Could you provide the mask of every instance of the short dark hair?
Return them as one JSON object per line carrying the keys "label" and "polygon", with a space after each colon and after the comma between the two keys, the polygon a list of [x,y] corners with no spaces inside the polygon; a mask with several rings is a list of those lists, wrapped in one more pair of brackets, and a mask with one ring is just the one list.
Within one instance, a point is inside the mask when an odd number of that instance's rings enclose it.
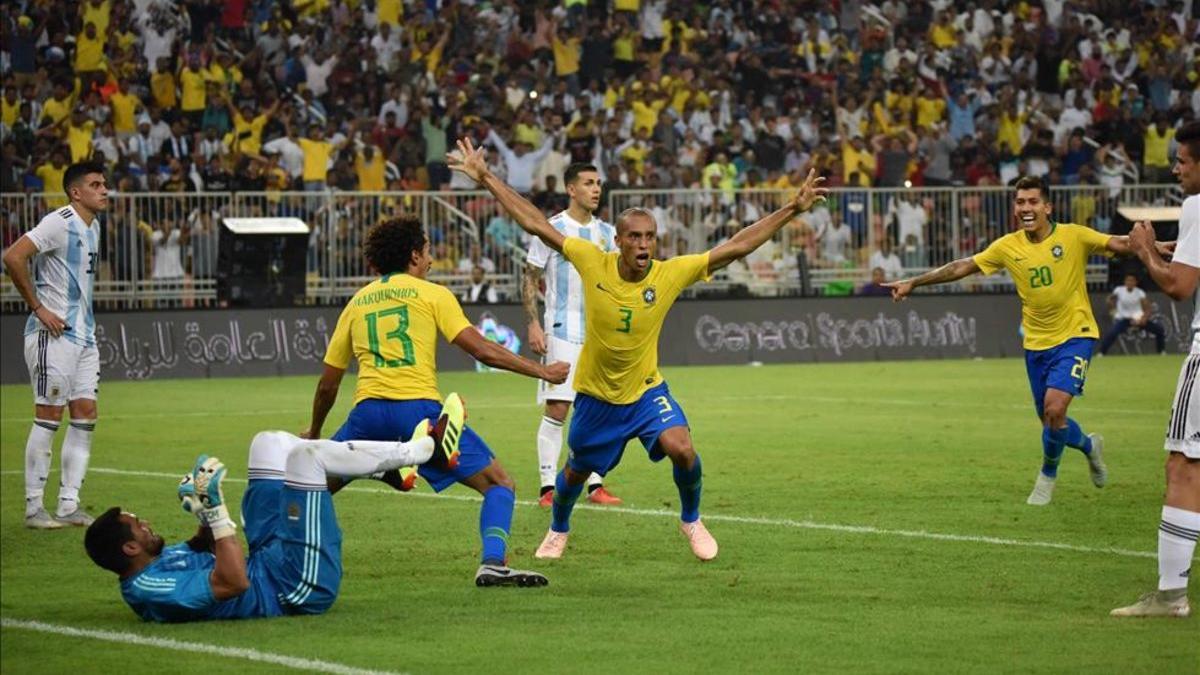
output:
{"label": "short dark hair", "polygon": [[653,214],[646,209],[639,207],[630,207],[621,212],[617,217],[614,224],[618,234],[625,230],[625,225],[630,217],[643,217],[648,219],[652,222],[656,223]]}
{"label": "short dark hair", "polygon": [[582,172],[592,172],[599,173],[596,167],[590,163],[584,162],[574,162],[569,165],[565,171],[563,176],[564,184],[569,184],[575,181]]}
{"label": "short dark hair", "polygon": [[69,165],[63,176],[63,186],[64,193],[69,193],[70,188],[76,184],[87,175],[94,173],[105,174],[105,168],[102,163],[93,161],[82,161]]}
{"label": "short dark hair", "polygon": [[1014,185],[1016,191],[1037,189],[1035,190],[1039,190],[1040,196],[1044,198],[1049,196],[1048,189],[1044,180],[1040,177],[1027,175],[1022,177]]}
{"label": "short dark hair", "polygon": [[1193,161],[1200,161],[1200,121],[1193,121],[1181,126],[1176,132],[1175,139],[1179,145],[1188,147],[1189,153]]}
{"label": "short dark hair", "polygon": [[134,538],[129,524],[120,520],[121,508],[114,506],[95,519],[85,533],[84,544],[86,552],[95,564],[117,574],[122,574],[129,568],[130,560],[123,550],[123,545]]}
{"label": "short dark hair", "polygon": [[384,275],[406,272],[411,261],[413,253],[421,251],[426,242],[426,237],[420,221],[416,216],[405,215],[399,217],[387,219],[375,225],[368,231],[363,246],[363,252],[369,264],[379,273]]}

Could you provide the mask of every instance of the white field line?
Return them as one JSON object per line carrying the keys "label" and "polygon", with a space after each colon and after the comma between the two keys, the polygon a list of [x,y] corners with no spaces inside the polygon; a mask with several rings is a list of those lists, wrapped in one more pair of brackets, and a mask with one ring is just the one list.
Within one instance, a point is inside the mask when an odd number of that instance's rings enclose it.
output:
{"label": "white field line", "polygon": [[[799,394],[762,394],[756,395],[702,396],[686,398],[693,405],[728,402],[790,401],[852,405],[857,406],[869,405],[919,407],[931,410],[948,409],[1033,411],[1032,404],[998,403],[984,401],[942,400],[933,405],[924,400],[853,397],[839,397]],[[247,417],[297,415],[308,415],[308,409],[303,407],[286,409],[267,409],[215,411],[138,412],[102,414],[103,420],[189,418],[208,417],[216,419],[224,417]],[[1149,415],[1157,415],[1165,418],[1169,408],[1108,408],[1086,406],[1085,411],[1104,415],[1143,417]],[[469,405],[469,410],[482,410],[535,409],[539,406],[532,399],[528,402],[494,403],[473,403]],[[0,417],[0,422],[9,423],[30,422],[29,415]]]}
{"label": "white field line", "polygon": [[378,675],[387,671],[368,670],[347,666],[339,663],[302,658],[245,648],[230,647],[158,637],[147,636],[134,633],[80,628],[64,625],[9,618],[1,618],[0,624],[3,628],[35,631],[77,638],[87,638],[128,645],[145,646],[183,652],[191,652],[209,656],[213,655],[274,665],[300,670],[347,675]]}
{"label": "white field line", "polygon": [[[908,538],[1026,548],[1059,550],[1081,553],[1155,559],[1158,553],[1110,547],[1095,547],[1048,541],[1013,539],[982,535],[969,535],[933,532],[921,530],[890,529],[871,526],[825,523],[808,520],[799,520],[706,513],[703,519],[708,522],[723,522],[780,528],[818,530],[846,533]],[[455,501],[479,502],[482,498],[471,495],[450,495],[420,492],[398,493],[390,489],[351,485],[344,489],[348,491],[398,495],[408,497],[431,498]],[[576,509],[641,516],[677,518],[679,512],[660,509],[642,509],[609,506],[601,507],[579,504]],[[127,470],[90,466],[89,472],[177,480],[182,474]],[[536,501],[517,500],[519,506],[538,507]],[[4,470],[0,474],[23,474],[23,470]],[[226,478],[230,482],[246,483],[246,479]]]}

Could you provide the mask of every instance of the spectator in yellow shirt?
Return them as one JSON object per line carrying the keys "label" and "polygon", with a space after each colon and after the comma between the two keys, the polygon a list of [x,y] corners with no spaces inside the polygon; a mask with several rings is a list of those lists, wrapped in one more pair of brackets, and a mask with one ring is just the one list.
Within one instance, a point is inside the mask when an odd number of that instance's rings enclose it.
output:
{"label": "spectator in yellow shirt", "polygon": [[150,77],[150,86],[152,97],[156,106],[160,109],[166,111],[173,111],[178,106],[176,75],[170,70],[169,59],[161,56],[157,61],[157,71]]}
{"label": "spectator in yellow shirt", "polygon": [[111,119],[115,132],[119,138],[127,138],[137,132],[136,123],[137,113],[144,107],[138,96],[129,91],[129,80],[121,77],[118,81],[118,90],[109,96],[109,103],[112,113]]}
{"label": "spectator in yellow shirt", "polygon": [[946,101],[943,95],[935,91],[933,87],[927,84],[922,93],[915,101],[916,124],[919,128],[929,130],[933,129],[937,123],[941,122],[945,114],[946,108]]}
{"label": "spectator in yellow shirt", "polygon": [[76,36],[75,57],[74,63],[75,73],[80,79],[83,90],[90,90],[92,83],[98,82],[102,83],[106,77],[106,60],[104,50],[106,37],[103,33],[99,33],[95,24],[90,22],[85,25],[83,31]]}
{"label": "spectator in yellow shirt", "polygon": [[380,192],[386,190],[386,160],[376,146],[372,144],[368,144],[360,151],[356,153],[354,167],[358,182],[357,189],[363,192]]}
{"label": "spectator in yellow shirt", "polygon": [[568,35],[566,30],[555,25],[552,46],[555,68],[555,73],[558,78],[566,80],[569,93],[573,96],[579,93],[580,48],[581,42],[580,37]]}
{"label": "spectator in yellow shirt", "polygon": [[959,41],[958,32],[952,22],[952,18],[950,12],[942,12],[939,16],[936,23],[929,29],[929,40],[937,50],[951,49],[959,45]]}
{"label": "spectator in yellow shirt", "polygon": [[325,191],[329,165],[332,157],[354,134],[356,122],[346,138],[336,144],[326,140],[324,128],[318,124],[312,124],[309,128],[309,138],[297,138],[297,143],[301,148],[304,154],[302,177],[305,191],[319,192]]}
{"label": "spectator in yellow shirt", "polygon": [[64,121],[66,141],[70,149],[72,163],[84,161],[90,157],[92,150],[92,140],[96,125],[94,121],[88,118],[86,108],[78,105],[73,112],[69,121]]}
{"label": "spectator in yellow shirt", "polygon": [[1151,183],[1168,183],[1172,182],[1171,168],[1169,154],[1169,147],[1175,136],[1175,129],[1169,126],[1169,119],[1165,113],[1159,113],[1155,119],[1155,124],[1147,128],[1144,137],[1143,163],[1146,180]]}
{"label": "spectator in yellow shirt", "polygon": [[193,128],[199,128],[202,122],[203,112],[206,105],[206,73],[200,69],[198,60],[194,57],[186,59],[186,67],[181,68],[178,75],[181,94],[180,110],[189,121]]}
{"label": "spectator in yellow shirt", "polygon": [[49,161],[39,166],[35,171],[35,175],[43,181],[42,192],[47,193],[44,198],[45,206],[49,211],[65,206],[68,202],[63,185],[63,179],[68,165],[64,154],[61,148],[56,148],[52,153]]}
{"label": "spectator in yellow shirt", "polygon": [[49,119],[50,123],[56,125],[64,121],[70,113],[75,98],[68,85],[64,80],[55,81],[52,97],[43,104],[40,122]]}

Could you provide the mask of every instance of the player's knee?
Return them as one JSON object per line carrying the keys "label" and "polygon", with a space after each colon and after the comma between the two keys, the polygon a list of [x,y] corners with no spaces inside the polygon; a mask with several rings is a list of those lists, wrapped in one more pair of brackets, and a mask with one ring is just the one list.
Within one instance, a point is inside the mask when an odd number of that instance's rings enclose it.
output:
{"label": "player's knee", "polygon": [[1166,479],[1169,490],[1200,491],[1200,459],[1191,459],[1181,453],[1175,452],[1169,454],[1166,466]]}
{"label": "player's knee", "polygon": [[97,406],[96,401],[89,399],[78,399],[69,403],[69,409],[72,419],[85,419],[94,421],[97,417]]}
{"label": "player's knee", "polygon": [[565,401],[548,401],[545,406],[545,415],[559,422],[564,422],[569,411],[569,403]]}
{"label": "player's knee", "polygon": [[259,432],[252,440],[249,451],[248,464],[248,470],[265,472],[281,476],[286,470],[290,447],[284,443],[280,432]]}
{"label": "player's knee", "polygon": [[694,446],[689,438],[687,439],[677,440],[662,442],[662,449],[665,455],[669,457],[673,463],[677,465],[690,467],[696,456]]}

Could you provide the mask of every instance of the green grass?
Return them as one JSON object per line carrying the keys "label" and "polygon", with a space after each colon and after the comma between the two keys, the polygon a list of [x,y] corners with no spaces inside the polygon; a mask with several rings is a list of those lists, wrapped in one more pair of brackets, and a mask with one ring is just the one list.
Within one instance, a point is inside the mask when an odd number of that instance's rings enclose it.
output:
{"label": "green grass", "polygon": [[[625,512],[578,508],[568,553],[560,562],[537,564],[531,556],[549,520],[537,506],[535,436],[539,415],[532,382],[501,374],[447,374],[441,386],[465,394],[472,425],[484,435],[519,484],[510,563],[542,570],[552,579],[548,589],[477,589],[471,584],[479,549],[475,492],[456,486],[439,499],[378,491],[374,482],[337,496],[346,570],[341,597],[327,616],[172,626],[142,624],[121,601],[112,575],[92,566],[82,551],[80,531],[30,532],[21,527],[23,450],[30,411],[28,387],[3,387],[0,408],[0,616],[247,648],[368,668],[420,672],[1062,672],[1066,671],[1196,673],[1200,658],[1200,622],[1113,620],[1106,612],[1153,587],[1157,572],[1153,554],[1162,495],[1162,437],[1180,360],[1173,357],[1115,357],[1093,363],[1087,395],[1072,408],[1074,418],[1107,437],[1111,484],[1102,491],[1091,487],[1082,456],[1068,449],[1053,505],[1039,510],[1023,504],[1040,462],[1040,435],[1020,360],[997,360],[671,369],[665,374],[688,415],[706,468],[703,510],[722,551],[712,564],[693,560],[671,514],[679,507],[668,464],[650,464],[635,442],[608,483],[629,507]],[[181,474],[200,451],[221,455],[235,477],[244,477],[246,446],[254,431],[269,428],[300,429],[306,424],[314,378],[104,383],[85,504],[95,512],[117,503],[150,519],[169,542],[190,535],[195,521],[177,509],[172,478],[104,473],[100,468]],[[0,657],[5,672],[219,672],[278,671],[274,666],[8,628],[1,630]],[[901,530],[1075,545],[1078,550],[899,535]],[[331,434],[349,406],[347,386],[325,432]],[[869,526],[873,533],[816,528],[814,524]]]}

